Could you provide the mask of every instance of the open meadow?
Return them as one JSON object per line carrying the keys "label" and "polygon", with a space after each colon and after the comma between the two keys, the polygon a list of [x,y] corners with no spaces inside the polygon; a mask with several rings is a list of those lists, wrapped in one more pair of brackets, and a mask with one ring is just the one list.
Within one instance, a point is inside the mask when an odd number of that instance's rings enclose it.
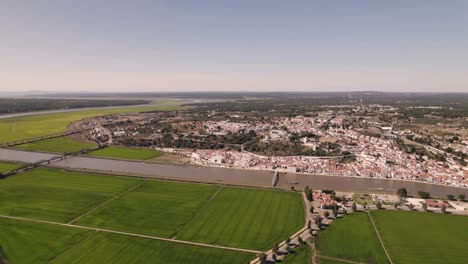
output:
{"label": "open meadow", "polygon": [[157,150],[139,149],[119,147],[110,146],[103,149],[100,149],[89,153],[88,155],[100,157],[107,157],[119,159],[144,160],[147,160],[164,155],[164,152],[158,151]]}
{"label": "open meadow", "polygon": [[0,162],[0,173],[9,171],[14,170],[22,166],[21,165],[21,164],[14,163]]}
{"label": "open meadow", "polygon": [[298,193],[279,191],[250,189],[246,188],[225,187],[177,234],[177,239],[193,241],[212,244],[217,244],[243,248],[263,250],[272,247],[274,243],[282,241],[304,226],[305,222],[304,207],[301,195]]}
{"label": "open meadow", "polygon": [[465,263],[468,259],[468,216],[419,212],[397,211],[372,211],[371,214],[376,224],[377,228],[390,255],[394,263],[429,264],[443,263],[448,264]]}
{"label": "open meadow", "polygon": [[286,258],[280,263],[287,264],[311,264],[312,262],[312,251],[309,245],[305,244],[300,246],[296,249],[295,248],[294,252],[286,256]]}
{"label": "open meadow", "polygon": [[317,248],[321,255],[365,263],[388,263],[385,253],[372,226],[369,216],[365,213],[353,213],[335,221],[332,224],[319,234]]}
{"label": "open meadow", "polygon": [[[251,252],[269,248],[276,242],[280,242],[304,226],[304,207],[301,194],[292,192],[230,187],[215,185],[139,179],[126,177],[95,175],[42,168],[38,168],[0,181],[0,227],[12,234],[9,240],[2,240],[2,247],[13,263],[103,263],[152,263],[156,262],[171,263],[244,263],[256,256]],[[25,257],[20,254],[22,247],[17,244],[34,236],[30,243],[37,243],[34,254]],[[57,242],[57,247],[46,248],[49,238]],[[207,246],[181,244],[177,241],[198,242]],[[231,249],[215,248],[219,245],[248,251],[235,251]],[[29,222],[35,220],[51,222],[45,223]],[[166,242],[159,238],[176,239]],[[9,217],[19,217],[23,219],[5,219]],[[113,231],[126,233],[116,235]],[[64,226],[60,223],[73,224]],[[137,237],[141,235],[150,237]]]}
{"label": "open meadow", "polygon": [[58,137],[60,138],[55,138],[41,141],[24,144],[15,147],[24,150],[39,151],[55,153],[75,152],[86,149],[98,146],[94,143],[92,143],[75,141],[70,139],[66,137]]}
{"label": "open meadow", "polygon": [[82,119],[110,114],[139,112],[160,111],[168,111],[181,109],[179,105],[150,105],[152,106],[119,108],[92,110],[51,114],[24,116],[4,119],[0,119],[0,142],[6,142],[42,136],[66,131],[68,125],[72,122],[78,121]]}
{"label": "open meadow", "polygon": [[[468,258],[468,217],[456,215],[433,213],[385,210],[372,211],[368,214],[363,212],[350,214],[341,219],[336,220],[332,224],[319,234],[317,247],[321,256],[320,263],[346,263],[346,261],[352,261],[364,263],[389,263],[369,217],[373,219],[384,246],[387,250],[393,263],[406,264],[430,263],[428,264],[445,263],[453,264],[460,263],[465,263]],[[343,261],[328,259],[326,257],[342,259]]]}
{"label": "open meadow", "polygon": [[84,212],[96,206],[139,183],[141,180],[135,179],[116,177],[97,176],[93,175],[67,172],[56,170],[38,168],[25,173],[9,177],[0,181],[0,214],[4,215],[24,217],[36,219],[64,222],[70,221]]}

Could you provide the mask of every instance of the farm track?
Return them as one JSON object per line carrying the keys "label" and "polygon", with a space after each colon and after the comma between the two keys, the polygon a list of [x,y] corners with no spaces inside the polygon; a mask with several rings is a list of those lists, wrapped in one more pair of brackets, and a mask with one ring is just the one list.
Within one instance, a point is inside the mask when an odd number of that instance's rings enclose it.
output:
{"label": "farm track", "polygon": [[81,218],[96,210],[109,203],[127,193],[139,187],[148,181],[146,180],[143,181],[122,192],[108,200],[101,204],[87,211],[75,218],[68,222],[68,224],[71,224],[75,222]]}
{"label": "farm track", "polygon": [[10,219],[15,220],[33,222],[37,223],[48,224],[67,227],[76,228],[88,230],[92,230],[98,232],[110,233],[123,235],[142,238],[157,240],[176,243],[197,246],[215,248],[219,249],[235,251],[251,253],[256,254],[261,253],[261,251],[223,246],[207,244],[187,241],[160,237],[144,235],[113,230],[83,226],[65,223],[32,219],[5,215],[0,215],[0,218]]}
{"label": "farm track", "polygon": [[371,212],[367,212],[368,215],[370,219],[374,229],[376,233],[382,247],[390,263],[391,264],[393,264],[392,260],[390,256],[385,247],[380,235],[377,229],[373,219],[370,213]]}

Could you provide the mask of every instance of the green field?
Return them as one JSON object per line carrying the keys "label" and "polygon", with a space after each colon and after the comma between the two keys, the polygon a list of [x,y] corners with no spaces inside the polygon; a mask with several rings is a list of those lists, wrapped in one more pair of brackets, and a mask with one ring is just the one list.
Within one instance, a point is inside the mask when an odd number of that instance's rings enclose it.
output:
{"label": "green field", "polygon": [[0,162],[0,173],[9,171],[14,170],[22,166],[20,165],[22,164],[10,163],[4,162]]}
{"label": "green field", "polygon": [[303,227],[305,219],[302,198],[299,193],[241,188],[223,188],[209,204],[194,217],[177,235],[177,239],[193,241],[205,243],[225,245],[235,247],[261,250],[271,248],[274,243],[282,241]]}
{"label": "green field", "polygon": [[75,224],[130,232],[134,233],[165,237],[170,238],[174,237],[178,229],[182,228],[184,224],[192,218],[206,202],[220,187],[207,185],[157,181],[148,181],[137,188],[113,201],[79,220]]}
{"label": "green field", "polygon": [[91,231],[57,226],[51,225],[34,223],[0,218],[0,244],[6,256],[11,264],[34,263],[45,263],[57,255],[63,252],[87,236],[91,234]]}
{"label": "green field", "polygon": [[108,157],[120,159],[146,160],[150,159],[164,155],[164,153],[160,151],[144,149],[137,149],[118,147],[111,146],[106,148],[94,151],[89,153],[89,155],[103,157]]}
{"label": "green field", "polygon": [[397,211],[373,211],[371,214],[377,226],[377,228],[390,255],[394,263],[422,264],[443,263],[447,264],[466,263],[468,259],[468,216],[463,216],[417,212]]}
{"label": "green field", "polygon": [[286,258],[280,263],[287,264],[311,264],[312,262],[312,251],[309,245],[305,244],[307,245],[302,245],[295,249],[294,253],[287,255]]}
{"label": "green field", "polygon": [[89,148],[96,147],[98,144],[83,142],[73,141],[66,137],[55,138],[36,142],[20,145],[15,147],[25,150],[30,150],[48,152],[57,153],[74,152]]}
{"label": "green field", "polygon": [[63,222],[66,222],[73,219],[82,213],[111,198],[121,192],[130,188],[142,180],[116,177],[97,176],[93,175],[65,172],[57,170],[47,169],[35,169],[25,173],[7,178],[0,182],[0,214]]}
{"label": "green field", "polygon": [[97,233],[91,237],[70,250],[65,254],[56,258],[52,263],[75,264],[93,264],[110,263],[114,264],[141,263],[185,263],[216,264],[245,263],[255,258],[255,254],[204,247],[187,245],[162,241],[104,233]]}
{"label": "green field", "polygon": [[254,254],[174,243],[135,237],[90,231],[81,229],[0,218],[0,242],[6,256],[11,264],[48,263],[61,263],[65,264],[76,263],[114,263],[120,263],[124,264],[131,263],[201,263],[244,263],[254,258]]}
{"label": "green field", "polygon": [[321,264],[349,264],[349,262],[347,262],[335,260],[323,258],[320,258],[318,263]]}
{"label": "green field", "polygon": [[180,109],[180,106],[176,105],[150,105],[152,106],[140,107],[116,108],[112,109],[89,110],[73,112],[27,116],[4,119],[0,119],[0,142],[5,142],[36,137],[66,131],[67,126],[72,122],[87,118],[109,114],[157,111],[167,111]]}
{"label": "green field", "polygon": [[353,213],[335,221],[332,224],[319,234],[317,248],[321,255],[360,262],[371,263],[388,263],[388,260],[375,232],[372,226],[369,216],[365,213]]}

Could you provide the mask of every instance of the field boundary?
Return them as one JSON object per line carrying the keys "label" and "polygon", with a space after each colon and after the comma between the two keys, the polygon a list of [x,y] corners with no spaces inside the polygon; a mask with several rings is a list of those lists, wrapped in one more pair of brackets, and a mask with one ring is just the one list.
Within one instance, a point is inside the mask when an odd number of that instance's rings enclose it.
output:
{"label": "field boundary", "polygon": [[384,245],[383,240],[382,240],[380,235],[377,229],[373,219],[370,213],[371,212],[367,212],[368,215],[370,219],[375,232],[376,232],[378,238],[382,247],[383,248],[386,255],[390,263],[391,264],[393,264],[392,260]]}
{"label": "field boundary", "polygon": [[108,200],[89,210],[83,213],[77,217],[68,222],[68,224],[71,224],[76,221],[94,211],[104,206],[114,200],[131,191],[142,185],[148,181],[146,180],[144,180],[139,183],[124,191],[123,191],[117,195]]}
{"label": "field boundary", "polygon": [[328,259],[328,260],[332,260],[340,262],[355,264],[365,264],[367,263],[353,261],[339,258],[331,257],[323,255],[320,255],[319,258]]}
{"label": "field boundary", "polygon": [[110,233],[143,238],[163,241],[176,243],[189,245],[196,246],[207,247],[221,249],[235,251],[257,254],[262,252],[260,251],[249,249],[237,248],[217,245],[207,244],[195,242],[160,237],[131,233],[113,230],[98,228],[84,226],[57,222],[41,220],[19,217],[3,215],[0,215],[0,218],[11,219],[13,220],[26,221],[38,223],[54,225],[66,227],[76,228],[95,231],[100,232]]}
{"label": "field boundary", "polygon": [[175,231],[173,239],[176,239],[177,234],[183,230],[189,223],[193,221],[200,212],[213,200],[222,189],[224,189],[224,186],[220,186],[216,192],[208,199],[202,207],[198,208],[198,209],[188,221],[181,227],[177,230]]}

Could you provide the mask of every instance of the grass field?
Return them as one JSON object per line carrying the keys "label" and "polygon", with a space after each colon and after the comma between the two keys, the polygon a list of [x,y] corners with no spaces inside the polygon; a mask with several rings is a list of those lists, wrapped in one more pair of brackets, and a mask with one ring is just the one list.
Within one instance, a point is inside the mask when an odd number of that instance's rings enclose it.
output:
{"label": "grass field", "polygon": [[322,255],[344,259],[360,262],[371,263],[388,263],[388,261],[384,251],[372,226],[369,216],[365,213],[353,213],[335,221],[325,230],[319,233],[317,248]]}
{"label": "grass field", "polygon": [[45,169],[35,169],[25,173],[7,178],[0,182],[0,214],[63,222],[73,219],[82,213],[111,198],[121,192],[128,189],[141,181],[141,180],[116,177],[97,176],[93,175],[65,172],[57,170]]}
{"label": "grass field", "polygon": [[22,166],[21,165],[21,164],[12,163],[0,162],[0,173],[9,171],[14,170]]}
{"label": "grass field", "polygon": [[105,263],[181,263],[244,263],[254,258],[255,254],[173,243],[114,234],[102,233],[75,228],[13,220],[0,218],[0,243],[6,256],[11,264],[48,263],[61,263],[65,264],[76,263],[96,264]]}
{"label": "grass field", "polygon": [[335,260],[323,258],[320,258],[318,263],[321,264],[349,264],[349,262],[347,262]]}
{"label": "grass field", "polygon": [[294,253],[287,255],[286,258],[280,263],[287,264],[311,264],[312,262],[312,254],[311,249],[309,245],[302,245],[296,249]]}
{"label": "grass field", "polygon": [[87,236],[92,233],[85,230],[42,224],[13,220],[0,218],[0,244],[6,256],[11,264],[34,263],[46,263],[57,255],[63,252]]}
{"label": "grass field", "polygon": [[143,263],[158,263],[177,264],[182,263],[219,264],[246,263],[250,260],[255,258],[255,254],[203,247],[187,245],[162,241],[111,234],[97,233],[84,241],[63,255],[56,258],[50,263],[71,264],[93,264],[110,263],[114,264]]}
{"label": "grass field", "polygon": [[417,212],[397,211],[373,211],[371,214],[377,226],[378,230],[389,253],[394,263],[422,264],[443,263],[447,264],[466,263],[468,259],[468,216],[463,216]]}
{"label": "grass field", "polygon": [[66,137],[55,138],[36,142],[20,145],[15,147],[25,150],[30,150],[57,153],[74,152],[90,148],[97,146],[97,144],[90,143],[84,142],[73,141]]}
{"label": "grass field", "polygon": [[38,115],[19,117],[4,119],[0,119],[0,142],[5,142],[36,137],[66,131],[67,126],[72,122],[87,118],[109,114],[157,111],[167,111],[180,109],[180,106],[176,105],[151,105],[153,106],[119,108],[95,110],[89,110],[73,112]]}
{"label": "grass field", "polygon": [[298,193],[240,188],[223,188],[209,204],[194,217],[177,235],[177,239],[193,241],[205,243],[225,245],[234,247],[263,250],[272,247],[273,243],[282,241],[299,229],[304,225],[304,209],[301,195]]}
{"label": "grass field", "polygon": [[111,146],[106,148],[94,151],[89,153],[89,155],[103,157],[108,157],[122,159],[147,160],[164,155],[164,153],[160,151],[144,149],[137,149],[118,147]]}
{"label": "grass field", "polygon": [[219,186],[158,181],[148,181],[132,191],[114,200],[105,206],[80,219],[76,224],[124,231],[142,234],[172,238],[179,229],[197,213],[197,212],[217,190]]}

